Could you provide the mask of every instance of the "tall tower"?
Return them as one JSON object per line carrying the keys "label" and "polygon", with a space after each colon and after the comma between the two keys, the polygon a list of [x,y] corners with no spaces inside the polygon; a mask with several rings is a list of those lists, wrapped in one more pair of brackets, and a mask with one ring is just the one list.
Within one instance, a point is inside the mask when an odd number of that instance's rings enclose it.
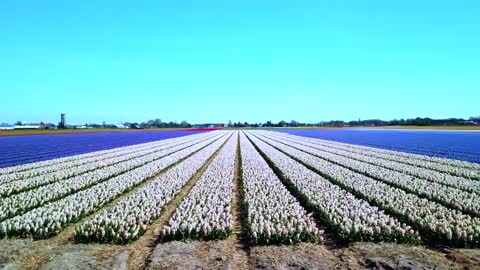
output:
{"label": "tall tower", "polygon": [[66,127],[67,123],[66,125],[66,115],[67,114],[63,113],[61,115],[61,122],[63,127]]}

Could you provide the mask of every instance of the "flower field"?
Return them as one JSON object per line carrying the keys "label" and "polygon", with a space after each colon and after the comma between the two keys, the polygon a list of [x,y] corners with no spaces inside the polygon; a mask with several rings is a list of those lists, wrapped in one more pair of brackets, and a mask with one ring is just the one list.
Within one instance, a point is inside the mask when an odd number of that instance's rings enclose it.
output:
{"label": "flower field", "polygon": [[[52,149],[51,159],[0,168],[0,239],[21,238],[48,239],[60,234],[71,234],[75,243],[129,244],[136,242],[156,227],[156,240],[163,243],[178,240],[221,240],[242,235],[248,244],[254,246],[307,243],[323,246],[326,236],[344,242],[366,241],[404,243],[419,245],[439,244],[454,247],[480,247],[480,164],[464,161],[362,146],[265,130],[219,130],[177,137],[171,134],[163,139],[68,156],[56,155]],[[13,164],[8,159],[14,150],[1,158],[3,164]]]}
{"label": "flower field", "polygon": [[[279,130],[288,134],[325,140],[350,144],[355,144],[356,149],[365,149],[375,152],[383,152],[394,156],[415,157],[429,161],[433,160],[437,163],[451,163],[452,159],[458,160],[454,163],[470,166],[474,161],[477,165],[480,163],[480,140],[478,140],[479,133],[475,131],[427,130],[392,130],[350,129],[326,130],[294,129]],[[422,164],[422,166],[428,166],[428,164]]]}
{"label": "flower field", "polygon": [[82,133],[38,135],[13,136],[0,136],[0,168],[18,165],[46,160],[55,159],[82,154],[88,155],[89,152],[113,149],[118,147],[133,146],[140,144],[195,134],[206,130],[192,130],[166,131],[144,131],[140,130],[135,132],[114,132]]}

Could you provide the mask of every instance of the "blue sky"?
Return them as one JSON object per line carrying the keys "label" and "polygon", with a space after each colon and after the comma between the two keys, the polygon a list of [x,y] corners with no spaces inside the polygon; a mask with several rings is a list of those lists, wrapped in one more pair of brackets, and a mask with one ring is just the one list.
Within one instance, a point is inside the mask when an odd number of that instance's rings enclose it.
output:
{"label": "blue sky", "polygon": [[289,120],[312,122],[335,119],[432,117],[467,117],[480,114],[480,1],[470,1],[203,1],[38,1],[2,0],[0,7],[0,122],[29,121],[45,121],[58,122],[60,112],[66,112],[70,123],[140,121],[158,117],[166,121],[207,122]]}

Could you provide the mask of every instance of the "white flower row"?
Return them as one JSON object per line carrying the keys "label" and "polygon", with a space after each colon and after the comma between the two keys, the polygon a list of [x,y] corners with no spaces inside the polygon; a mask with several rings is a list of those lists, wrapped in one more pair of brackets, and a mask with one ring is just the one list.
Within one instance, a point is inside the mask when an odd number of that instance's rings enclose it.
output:
{"label": "white flower row", "polygon": [[238,132],[234,133],[207,168],[198,181],[188,194],[182,201],[169,221],[167,225],[164,226],[162,234],[165,239],[215,239],[225,239],[231,232],[233,224],[232,205],[233,184],[235,169],[235,161],[238,136]]}
{"label": "white flower row", "polygon": [[103,155],[120,151],[124,149],[128,149],[135,148],[141,146],[149,146],[154,145],[159,142],[163,142],[167,143],[173,140],[177,140],[181,138],[201,136],[206,133],[199,133],[183,137],[170,138],[164,140],[151,142],[129,146],[98,151],[92,152],[76,155],[58,158],[41,161],[34,162],[13,166],[2,168],[0,168],[0,175],[22,172],[23,171],[34,170],[38,168],[52,166],[66,163],[73,162],[84,159],[93,158]]}
{"label": "white flower row", "polygon": [[[473,215],[480,216],[480,197],[477,193],[466,192],[440,184],[417,178],[410,175],[387,169],[364,162],[334,154],[288,140],[277,139],[272,137],[267,136],[263,138],[275,139],[275,141],[288,145],[340,165],[395,186],[405,190],[411,192],[438,202],[449,207],[454,208]],[[475,182],[480,188],[480,181],[469,180]]]}
{"label": "white flower row", "polygon": [[0,196],[7,196],[40,186],[45,185],[66,179],[75,176],[78,178],[89,178],[93,176],[97,178],[102,176],[105,172],[110,172],[128,169],[156,159],[172,151],[183,148],[196,143],[204,138],[185,141],[183,139],[177,144],[172,144],[168,146],[162,146],[152,149],[148,149],[135,153],[112,158],[105,160],[72,168],[67,170],[55,172],[51,174],[41,175],[34,177],[8,183],[0,186]]}
{"label": "white flower row", "polygon": [[36,168],[32,169],[8,174],[0,175],[0,183],[5,183],[32,177],[37,176],[68,169],[72,167],[78,166],[93,162],[104,160],[109,158],[121,156],[125,154],[131,154],[137,150],[143,150],[147,149],[151,147],[155,147],[155,145],[150,146],[139,146],[135,148],[124,149],[98,155],[92,157],[76,159],[68,162],[57,163]]}
{"label": "white flower row", "polygon": [[[373,154],[365,150],[351,150],[346,147],[339,147],[334,144],[330,145],[323,143],[313,143],[300,137],[294,138],[290,136],[277,136],[278,132],[272,132],[267,134],[275,137],[293,141],[336,154],[357,159],[390,169],[406,173],[429,180],[457,187],[468,187],[473,184],[477,184],[476,192],[480,194],[480,182],[469,178],[476,178],[480,175],[480,171],[478,171],[442,164],[435,163],[433,164],[439,168],[435,168],[425,161],[405,158],[387,154]],[[464,176],[471,177],[466,179]],[[475,189],[470,190],[475,191]]]}
{"label": "white flower row", "polygon": [[[154,176],[162,170],[186,157],[218,139],[218,136],[174,153],[159,160],[147,164],[82,191],[68,196],[60,200],[45,205],[10,219],[0,222],[0,237],[5,236],[14,236],[25,237],[32,236],[36,238],[48,237],[57,234],[66,226],[70,223],[76,221],[82,217],[90,214],[107,203],[126,192],[133,187]],[[222,131],[217,133],[224,134]]]}
{"label": "white flower row", "polygon": [[306,147],[311,147],[325,154],[329,153],[340,156],[365,162],[382,167],[421,178],[466,191],[474,192],[480,195],[480,181],[470,179],[462,177],[455,176],[448,173],[443,173],[433,170],[414,166],[398,162],[370,156],[365,153],[358,153],[327,147],[317,144],[310,143],[302,140],[297,140],[282,136],[276,136],[277,133],[261,133],[272,138],[279,139],[285,142],[295,142],[296,144],[300,144]]}
{"label": "white flower row", "polygon": [[47,202],[58,199],[113,177],[129,171],[135,168],[175,152],[204,140],[205,139],[201,138],[196,140],[190,141],[184,144],[180,144],[148,155],[132,159],[109,166],[98,165],[103,167],[103,168],[83,174],[64,180],[56,182],[5,198],[0,198],[0,221],[25,212],[31,209],[42,205]]}
{"label": "white flower row", "polygon": [[[199,136],[187,137],[182,137],[158,141],[125,147],[117,148],[110,150],[96,152],[96,155],[85,157],[81,157],[84,155],[78,155],[70,157],[70,161],[66,161],[58,163],[56,160],[50,160],[54,164],[40,166],[32,169],[0,175],[0,184],[14,181],[37,176],[49,174],[60,171],[64,171],[74,167],[94,164],[94,163],[104,161],[108,159],[121,157],[127,155],[135,156],[138,151],[138,155],[143,154],[143,151],[147,150],[151,150],[153,151],[163,146],[164,147],[171,145],[177,144],[186,140],[192,140]],[[43,162],[44,165],[47,162]]]}
{"label": "white flower row", "polygon": [[198,152],[189,157],[184,161],[176,165],[157,177],[147,184],[118,202],[111,208],[107,209],[88,220],[84,223],[76,227],[76,239],[80,242],[110,242],[120,244],[135,240],[142,235],[147,229],[148,225],[161,215],[164,206],[168,204],[182,188],[225,141],[228,137],[223,137]]}
{"label": "white flower row", "polygon": [[322,241],[321,232],[317,229],[314,220],[284,186],[267,163],[261,156],[243,133],[240,137],[244,199],[247,215],[246,225],[250,239],[257,244],[268,244],[277,243],[288,244],[296,242]]}
{"label": "white flower row", "polygon": [[456,245],[465,246],[463,245],[480,246],[480,219],[448,208],[437,203],[421,198],[414,194],[408,193],[403,190],[396,188],[345,168],[288,146],[269,139],[264,139],[265,141],[299,160],[331,178],[332,180],[348,189],[367,200],[376,204],[380,207],[398,215],[417,227],[430,238]]}
{"label": "white flower row", "polygon": [[[39,168],[43,167],[47,167],[64,163],[73,162],[77,160],[82,159],[89,158],[108,153],[118,151],[124,147],[105,150],[91,152],[75,155],[63,157],[56,158],[40,161],[33,162],[2,168],[0,168],[0,175],[22,172]],[[155,143],[154,142],[150,142],[145,144]],[[130,145],[126,147],[131,147]]]}
{"label": "white flower row", "polygon": [[412,165],[450,173],[471,178],[480,178],[480,164],[466,161],[443,158],[430,156],[383,149],[359,145],[349,144],[325,140],[292,135],[286,135],[294,138],[304,140],[344,150],[354,151],[354,152],[382,158],[394,161],[405,163]]}
{"label": "white flower row", "polygon": [[293,185],[295,190],[317,211],[322,218],[324,222],[334,229],[341,238],[349,240],[368,240],[402,242],[417,242],[419,238],[418,232],[375,207],[370,205],[365,201],[357,198],[350,193],[331,183],[327,180],[276,149],[253,136],[249,135],[249,137],[277,168],[286,179]]}

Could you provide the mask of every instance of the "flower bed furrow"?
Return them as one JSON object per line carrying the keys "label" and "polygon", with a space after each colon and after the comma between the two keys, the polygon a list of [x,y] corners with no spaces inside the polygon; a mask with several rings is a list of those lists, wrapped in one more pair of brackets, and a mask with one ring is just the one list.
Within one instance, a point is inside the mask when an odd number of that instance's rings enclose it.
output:
{"label": "flower bed furrow", "polygon": [[420,230],[427,238],[457,246],[480,246],[480,219],[462,213],[426,199],[421,198],[414,194],[408,193],[403,190],[396,188],[361,174],[293,148],[269,139],[261,139],[269,144],[284,152],[312,168],[317,172],[326,176],[332,181],[338,184],[356,195],[405,220]]}
{"label": "flower bed furrow", "polygon": [[234,133],[207,168],[195,185],[190,191],[177,208],[167,224],[163,229],[162,235],[165,240],[204,239],[202,240],[220,239],[224,239],[231,233],[233,219],[232,210],[233,181],[234,175],[236,150],[238,137],[238,132]]}
{"label": "flower bed furrow", "polygon": [[98,214],[76,227],[75,237],[78,242],[107,242],[119,244],[127,243],[135,240],[145,233],[149,224],[159,217],[162,213],[163,207],[167,205],[184,186],[225,141],[228,137],[223,137],[199,151],[152,180],[152,181],[118,202],[110,208]]}
{"label": "flower bed furrow", "polygon": [[480,216],[480,196],[475,193],[467,192],[436,183],[421,179],[405,174],[367,163],[337,155],[290,141],[275,138],[268,136],[263,137],[262,133],[262,138],[268,138],[295,148],[352,170],[358,172],[407,191],[438,202],[448,207],[453,208],[471,215]]}
{"label": "flower bed furrow", "polygon": [[42,175],[27,179],[11,182],[0,186],[0,195],[6,197],[24,191],[30,190],[37,187],[46,185],[67,179],[67,180],[71,177],[77,176],[75,180],[85,178],[93,178],[97,179],[107,172],[126,170],[130,167],[134,167],[147,162],[154,160],[171,151],[170,149],[178,149],[186,147],[202,140],[202,138],[198,139],[183,141],[183,137],[179,143],[165,147],[160,147],[157,151],[145,150],[140,153],[113,158],[104,161],[77,167],[66,171],[62,171],[47,175]]}
{"label": "flower bed furrow", "polygon": [[[85,166],[85,169],[94,168],[97,162],[103,162],[113,158],[122,158],[125,160],[130,156],[132,157],[147,154],[157,150],[162,147],[166,147],[199,137],[204,137],[192,135],[194,136],[182,137],[136,145],[112,149],[113,150],[100,151],[101,153],[97,152],[95,156],[82,157],[82,155],[72,156],[69,161],[58,163],[52,160],[53,164],[41,166],[33,169],[1,175],[0,176],[0,184],[11,182],[42,175],[42,177],[48,177],[47,175],[60,171],[64,172],[56,178],[66,178],[72,176],[69,169],[80,166]],[[75,168],[75,170],[79,170],[79,168]]]}
{"label": "flower bed furrow", "polygon": [[[265,133],[265,134],[279,139],[286,140],[298,143],[324,151],[365,162],[382,167],[411,175],[428,180],[464,190],[475,192],[480,194],[480,181],[455,175],[450,172],[440,172],[434,169],[428,169],[417,164],[415,166],[403,163],[403,161],[395,161],[383,158],[373,156],[366,151],[353,152],[313,143],[299,139],[298,140],[283,136],[276,136],[278,133]],[[466,175],[470,175],[473,179],[475,176],[471,170],[467,171],[457,168],[457,170],[464,171]],[[447,165],[440,165],[445,168],[450,167]]]}
{"label": "flower bed furrow", "polygon": [[318,230],[312,217],[288,191],[269,166],[242,132],[240,136],[240,148],[242,164],[242,172],[244,199],[245,208],[247,212],[246,226],[250,240],[256,244],[289,244],[299,242],[317,242],[322,240],[322,232]]}
{"label": "flower bed furrow", "polygon": [[[462,176],[475,178],[475,176],[480,177],[480,164],[466,161],[443,158],[397,151],[371,147],[359,145],[336,142],[332,141],[292,135],[286,135],[289,137],[296,139],[300,139],[314,143],[320,144],[345,150],[353,151],[359,153],[383,158],[412,165],[417,166],[444,171],[452,173],[456,173]],[[282,136],[286,136],[283,133]]]}
{"label": "flower bed furrow", "polygon": [[161,159],[147,164],[82,191],[68,196],[62,199],[34,209],[23,214],[4,221],[0,223],[0,237],[11,236],[42,238],[48,237],[57,234],[70,223],[75,222],[85,216],[90,214],[112,200],[126,192],[135,186],[153,177],[163,170],[218,139],[216,137],[198,143],[186,149],[181,150]]}
{"label": "flower bed furrow", "polygon": [[5,198],[0,198],[0,221],[13,216],[20,214],[51,201],[58,199],[79,191],[126,172],[180,150],[188,147],[202,141],[204,139],[197,139],[184,144],[177,145],[170,148],[159,151],[149,155],[130,160],[84,174],[71,178],[53,183],[43,186]]}
{"label": "flower bed furrow", "polygon": [[[81,159],[90,158],[100,155],[102,155],[118,151],[126,147],[119,147],[121,148],[116,148],[85,153],[81,154],[63,157],[34,162],[13,166],[8,167],[0,168],[0,175],[15,173],[31,170],[43,167],[62,164],[67,163]],[[147,145],[154,144],[158,142],[164,142],[181,139],[183,137],[176,137],[159,141],[155,141],[142,144],[140,145]],[[187,136],[193,138],[196,136],[201,136],[205,133],[200,133]],[[136,144],[131,146],[125,146],[128,147],[136,147]]]}
{"label": "flower bed furrow", "polygon": [[308,205],[312,207],[324,223],[334,230],[341,239],[351,241],[365,240],[378,241],[403,242],[415,243],[419,241],[419,237],[418,232],[377,208],[368,204],[368,202],[358,198],[322,177],[288,156],[264,142],[249,134],[249,137],[259,149],[273,165],[284,178],[289,186],[299,194]]}

